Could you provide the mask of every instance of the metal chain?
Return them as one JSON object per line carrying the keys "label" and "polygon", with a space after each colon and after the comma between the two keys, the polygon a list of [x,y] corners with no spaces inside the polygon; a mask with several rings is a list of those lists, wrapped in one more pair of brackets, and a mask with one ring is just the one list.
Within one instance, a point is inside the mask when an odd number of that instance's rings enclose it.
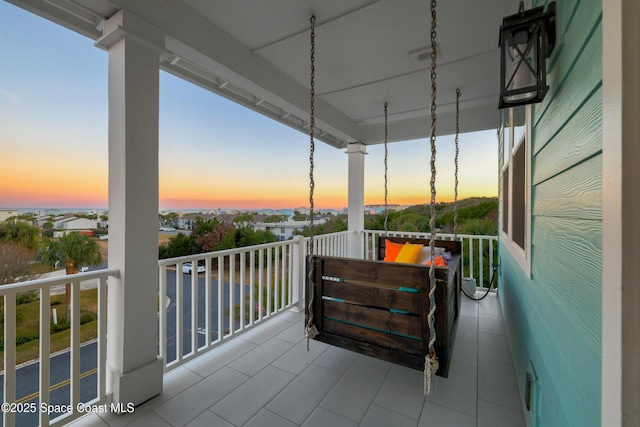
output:
{"label": "metal chain", "polygon": [[429,223],[431,232],[430,239],[430,248],[432,260],[429,270],[429,292],[430,310],[428,314],[428,322],[430,333],[428,345],[429,347],[429,353],[425,360],[424,383],[424,391],[425,395],[429,395],[431,390],[431,376],[434,375],[438,368],[438,364],[435,349],[436,334],[434,321],[436,305],[435,296],[436,285],[435,272],[435,225],[436,213],[435,209],[436,191],[435,185],[436,175],[436,58],[437,54],[436,37],[436,0],[432,0],[431,5],[431,29],[430,33],[431,47],[431,67],[430,72],[431,94],[431,104],[430,108],[431,116],[431,123],[430,140],[431,154],[430,165],[431,171],[430,188],[431,192],[430,207],[431,218]]}
{"label": "metal chain", "polygon": [[456,88],[456,125],[455,148],[455,155],[454,192],[454,224],[453,228],[454,236],[454,241],[457,240],[458,212],[458,169],[459,147],[459,105],[461,94],[460,88]]}
{"label": "metal chain", "polygon": [[310,161],[310,173],[309,171],[310,183],[309,201],[310,203],[309,243],[308,272],[308,295],[309,299],[308,304],[308,321],[305,330],[305,335],[307,338],[307,350],[309,350],[309,340],[318,335],[317,329],[313,323],[313,311],[314,289],[313,283],[314,269],[314,262],[313,258],[314,252],[314,236],[313,232],[314,214],[314,161],[315,143],[314,138],[315,116],[314,106],[315,100],[315,24],[316,18],[313,14],[310,20],[310,65],[310,122],[309,126],[310,148],[309,163]]}
{"label": "metal chain", "polygon": [[384,172],[384,193],[385,215],[384,224],[385,236],[388,235],[388,219],[389,215],[388,204],[388,103],[385,102],[384,107]]}

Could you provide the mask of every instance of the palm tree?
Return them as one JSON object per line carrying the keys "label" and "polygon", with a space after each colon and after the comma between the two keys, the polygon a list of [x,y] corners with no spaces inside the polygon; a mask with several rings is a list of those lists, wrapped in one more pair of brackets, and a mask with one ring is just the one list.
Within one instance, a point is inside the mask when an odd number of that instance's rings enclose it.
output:
{"label": "palm tree", "polygon": [[[77,232],[71,232],[57,239],[44,239],[36,258],[38,261],[53,267],[63,263],[67,275],[78,273],[83,265],[100,265],[103,261],[99,246],[96,240],[89,236],[81,234]],[[66,295],[67,317],[71,312],[71,284],[66,284]]]}

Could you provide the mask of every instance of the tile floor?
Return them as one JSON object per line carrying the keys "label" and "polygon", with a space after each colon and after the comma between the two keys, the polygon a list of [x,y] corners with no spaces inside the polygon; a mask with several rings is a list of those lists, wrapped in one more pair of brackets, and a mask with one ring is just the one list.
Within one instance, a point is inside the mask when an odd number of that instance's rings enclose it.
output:
{"label": "tile floor", "polygon": [[131,415],[89,415],[73,423],[73,427],[90,426],[214,426],[281,427],[294,426],[313,427],[370,426],[521,427],[525,426],[505,329],[496,294],[492,294],[479,303],[464,298],[449,379],[436,377],[431,396],[424,400],[422,373],[321,343],[312,341],[308,352],[303,334],[303,314],[289,312],[239,337],[228,344],[166,374],[163,394],[139,406]]}

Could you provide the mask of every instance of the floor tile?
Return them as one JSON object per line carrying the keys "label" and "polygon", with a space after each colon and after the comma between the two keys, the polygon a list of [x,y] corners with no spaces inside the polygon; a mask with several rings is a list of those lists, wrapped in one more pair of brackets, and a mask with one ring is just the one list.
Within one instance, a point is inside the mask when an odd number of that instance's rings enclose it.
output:
{"label": "floor tile", "polygon": [[503,335],[499,335],[481,331],[479,334],[478,356],[481,357],[501,362],[507,364],[512,364],[512,358],[509,344],[507,336]]}
{"label": "floor tile", "polygon": [[241,335],[241,338],[245,340],[259,345],[265,343],[291,326],[291,322],[286,320],[285,315],[278,315],[276,318],[262,321],[266,323],[257,326]]}
{"label": "floor tile", "polygon": [[311,365],[272,400],[265,407],[265,408],[295,423],[300,424],[307,418],[341,377],[340,373],[317,365]]}
{"label": "floor tile", "polygon": [[478,307],[480,312],[486,314],[491,314],[500,316],[502,315],[501,308],[498,295],[494,292],[490,292],[487,297],[482,300]]}
{"label": "floor tile", "polygon": [[432,394],[426,399],[430,402],[476,417],[477,388],[477,382],[478,368],[468,366],[459,364],[452,364],[449,373],[449,378],[435,377],[435,381],[432,385]]}
{"label": "floor tile", "polygon": [[477,367],[478,351],[478,340],[479,339],[463,335],[458,335],[455,341],[451,363],[457,363],[473,367]]}
{"label": "floor tile", "polygon": [[242,385],[234,390],[216,404],[209,409],[216,414],[236,425],[241,425],[247,421],[262,409],[266,404],[289,384],[295,377],[294,375],[271,366],[268,366]]}
{"label": "floor tile", "polygon": [[416,427],[418,421],[415,419],[376,405],[372,405],[365,415],[362,421],[359,425],[359,427],[387,427],[391,426],[396,427]]}
{"label": "floor tile", "polygon": [[424,406],[418,427],[476,427],[476,417],[456,411],[452,409],[437,405],[427,401]]}
{"label": "floor tile", "polygon": [[256,348],[256,344],[240,339],[234,339],[217,349],[213,350],[198,357],[188,363],[185,367],[203,377],[208,377],[225,366]]}
{"label": "floor tile", "polygon": [[301,373],[319,357],[329,346],[324,343],[317,342],[307,350],[306,341],[301,341],[273,362],[271,365],[297,375]]}
{"label": "floor tile", "polygon": [[69,427],[109,427],[107,423],[103,420],[95,413],[90,413],[66,425]]}
{"label": "floor tile", "polygon": [[376,368],[372,368],[358,363],[354,363],[341,378],[336,385],[327,395],[319,405],[323,407],[357,422],[361,421],[381,386],[386,376],[387,372]]}
{"label": "floor tile", "polygon": [[461,302],[461,309],[460,314],[463,316],[467,316],[477,318],[478,316],[478,302],[469,299],[464,297]]}
{"label": "floor tile", "polygon": [[278,358],[294,346],[292,343],[273,338],[242,356],[229,364],[230,367],[251,376],[254,375]]}
{"label": "floor tile", "polygon": [[478,420],[477,427],[525,427],[525,422],[523,413],[521,411],[515,410],[481,400],[478,401]]}
{"label": "floor tile", "polygon": [[[354,352],[334,346],[330,346],[314,363],[327,368],[340,372],[346,372],[348,368],[352,365],[359,355]],[[312,341],[309,346],[316,346],[322,344],[316,341]]]}
{"label": "floor tile", "polygon": [[479,316],[479,331],[483,332],[487,332],[506,336],[506,330],[502,316],[497,316],[492,314],[480,313]]}
{"label": "floor tile", "polygon": [[478,338],[478,317],[472,317],[461,315],[459,317],[457,334],[458,336],[462,335],[467,336],[474,338]]}
{"label": "floor tile", "polygon": [[517,386],[514,369],[513,365],[503,363],[489,359],[479,357],[479,364],[478,387],[478,398],[490,402],[516,410],[521,410],[520,395]]}
{"label": "floor tile", "polygon": [[189,423],[186,427],[236,427],[230,423],[223,419],[217,415],[209,411],[206,411]]}
{"label": "floor tile", "polygon": [[244,423],[243,427],[297,427],[297,425],[285,419],[284,418],[265,409],[262,409],[252,418],[245,424]]}
{"label": "floor tile", "polygon": [[217,402],[222,399],[242,384],[249,380],[249,376],[228,368],[223,368],[211,376],[195,385],[153,411],[172,425],[184,425],[191,421]]}
{"label": "floor tile", "polygon": [[304,327],[303,323],[297,322],[286,329],[277,335],[276,334],[276,338],[296,344],[302,341],[306,343],[306,339],[304,333]]}
{"label": "floor tile", "polygon": [[325,427],[329,426],[334,427],[358,427],[358,423],[321,407],[317,407],[311,415],[302,425],[302,427]]}
{"label": "floor tile", "polygon": [[407,416],[416,420],[418,419],[424,402],[423,385],[423,372],[396,365],[394,365],[391,369],[374,400],[374,404],[387,409]]}
{"label": "floor tile", "polygon": [[131,427],[170,427],[173,425],[168,423],[152,412],[145,415],[140,418],[129,425]]}

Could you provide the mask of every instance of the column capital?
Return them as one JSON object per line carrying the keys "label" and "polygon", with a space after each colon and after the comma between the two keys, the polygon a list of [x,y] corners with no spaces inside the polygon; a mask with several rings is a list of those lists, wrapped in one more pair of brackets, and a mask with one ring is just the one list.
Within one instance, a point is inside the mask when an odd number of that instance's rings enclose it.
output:
{"label": "column capital", "polygon": [[357,154],[355,153],[364,154],[368,154],[366,151],[366,146],[364,143],[358,142],[353,142],[355,143],[350,143],[347,145],[347,149],[346,154]]}
{"label": "column capital", "polygon": [[131,37],[151,49],[161,53],[165,52],[165,33],[154,25],[144,20],[128,10],[120,9],[105,22],[103,29],[103,36],[98,39],[94,44],[95,46],[108,51],[112,47],[119,41],[127,37]]}

